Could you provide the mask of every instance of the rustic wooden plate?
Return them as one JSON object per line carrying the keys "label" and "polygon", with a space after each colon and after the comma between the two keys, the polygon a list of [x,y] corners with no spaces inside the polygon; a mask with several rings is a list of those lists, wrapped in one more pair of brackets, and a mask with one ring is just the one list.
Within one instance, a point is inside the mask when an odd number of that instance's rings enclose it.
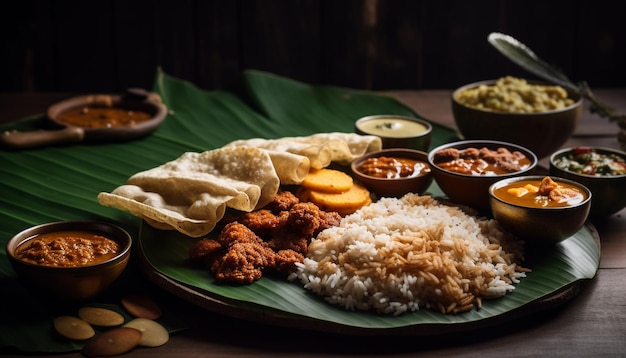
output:
{"label": "rustic wooden plate", "polygon": [[554,249],[527,255],[525,266],[534,270],[522,279],[513,292],[497,300],[484,301],[481,309],[455,315],[445,315],[429,310],[423,310],[398,316],[384,316],[363,312],[348,311],[329,304],[307,291],[297,282],[290,282],[272,277],[263,277],[252,285],[238,286],[217,284],[209,271],[190,264],[187,257],[188,251],[195,240],[173,231],[161,231],[142,223],[138,240],[139,255],[144,273],[157,285],[193,303],[209,310],[239,318],[283,326],[347,334],[360,334],[427,335],[449,333],[488,326],[557,306],[575,297],[583,281],[594,277],[599,264],[600,242],[595,228],[589,223],[570,238],[557,245]]}

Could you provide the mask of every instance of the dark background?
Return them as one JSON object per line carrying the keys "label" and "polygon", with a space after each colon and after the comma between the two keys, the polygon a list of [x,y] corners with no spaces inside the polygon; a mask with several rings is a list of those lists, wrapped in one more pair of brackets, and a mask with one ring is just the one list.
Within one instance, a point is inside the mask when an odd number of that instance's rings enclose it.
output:
{"label": "dark background", "polygon": [[335,85],[368,90],[453,88],[466,83],[510,74],[533,78],[505,58],[487,42],[488,33],[496,31],[509,34],[529,46],[539,57],[559,67],[574,81],[586,80],[592,88],[626,87],[626,5],[612,0],[257,0],[124,0],[98,1],[26,0],[3,6],[0,66],[0,92],[103,92],[120,91],[130,87],[151,87],[158,66],[169,74],[189,81],[204,89],[220,89],[227,85],[244,69],[264,70],[310,83]]}

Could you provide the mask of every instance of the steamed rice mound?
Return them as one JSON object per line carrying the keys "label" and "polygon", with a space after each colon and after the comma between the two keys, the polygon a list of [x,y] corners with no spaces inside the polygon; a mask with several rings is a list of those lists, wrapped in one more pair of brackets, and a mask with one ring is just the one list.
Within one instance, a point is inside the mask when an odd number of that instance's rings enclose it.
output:
{"label": "steamed rice mound", "polygon": [[424,308],[436,310],[445,313],[458,313],[481,307],[482,300],[500,297],[514,290],[514,285],[528,271],[518,265],[523,259],[522,243],[501,229],[495,220],[475,217],[467,214],[459,208],[440,204],[433,197],[408,194],[401,198],[383,198],[344,218],[339,226],[324,230],[310,243],[308,255],[291,278],[300,280],[305,288],[323,297],[329,302],[351,310],[362,310],[395,315]]}

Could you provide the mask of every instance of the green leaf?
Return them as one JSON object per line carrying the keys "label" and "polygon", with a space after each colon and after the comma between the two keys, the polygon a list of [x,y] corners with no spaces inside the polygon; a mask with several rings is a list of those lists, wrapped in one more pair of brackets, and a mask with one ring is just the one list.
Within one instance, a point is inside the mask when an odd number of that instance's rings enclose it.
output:
{"label": "green leaf", "polygon": [[[225,285],[217,283],[207,270],[193,265],[188,260],[188,250],[196,240],[172,231],[161,231],[142,224],[139,240],[141,254],[147,261],[148,267],[189,288],[178,292],[193,297],[193,291],[209,298],[205,300],[207,308],[219,312],[227,305],[234,305],[243,310],[263,312],[259,317],[272,322],[271,316],[283,312],[292,315],[285,323],[278,316],[273,320],[277,323],[292,324],[296,321],[319,320],[318,326],[326,330],[336,330],[346,332],[358,332],[362,330],[395,329],[394,333],[424,334],[435,329],[447,331],[456,329],[448,324],[483,324],[489,320],[496,320],[519,309],[530,311],[541,309],[541,305],[546,305],[547,299],[580,280],[593,278],[599,264],[599,250],[592,231],[585,228],[550,251],[544,248],[541,254],[529,253],[528,261],[524,266],[532,268],[532,272],[517,285],[515,291],[502,298],[483,302],[482,309],[456,315],[443,315],[437,312],[423,310],[399,316],[381,316],[368,313],[347,311],[329,304],[308,292],[298,283],[274,277],[264,277],[250,285]],[[160,284],[173,289],[173,284],[157,280]],[[213,303],[211,298],[220,302]]]}
{"label": "green leaf", "polygon": [[[161,126],[150,136],[129,142],[71,145],[19,151],[0,151],[0,239],[0,276],[4,295],[11,302],[0,307],[0,347],[11,347],[28,352],[61,352],[79,349],[80,345],[57,340],[50,330],[50,320],[59,310],[27,289],[15,275],[6,258],[4,244],[16,233],[33,225],[60,220],[105,220],[126,228],[144,248],[147,257],[156,268],[155,275],[167,274],[156,282],[170,291],[176,281],[188,283],[191,294],[206,294],[225,311],[239,317],[255,319],[263,314],[281,324],[328,324],[334,327],[373,327],[391,332],[397,327],[427,326],[422,322],[430,322],[436,325],[458,323],[467,319],[480,320],[487,314],[497,315],[520,306],[547,292],[593,276],[599,261],[598,249],[587,230],[564,244],[559,260],[547,260],[544,269],[534,273],[540,278],[523,282],[518,292],[530,291],[535,293],[515,295],[495,305],[485,305],[484,310],[461,317],[423,312],[419,319],[409,315],[392,320],[330,308],[321,300],[310,297],[297,284],[266,278],[247,289],[214,288],[207,273],[187,266],[185,262],[189,239],[170,232],[161,232],[141,226],[141,220],[124,211],[99,205],[97,193],[111,191],[137,172],[158,166],[188,151],[203,151],[220,147],[233,140],[254,137],[274,138],[332,131],[353,131],[353,123],[359,117],[375,114],[393,114],[421,117],[394,98],[374,93],[335,87],[309,85],[264,72],[246,71],[228,89],[221,91],[205,91],[187,82],[157,71],[153,90],[159,93],[171,112]],[[146,281],[140,274],[135,254],[117,287],[99,298],[103,302],[111,302],[118,295]],[[43,115],[34,115],[18,122],[0,126],[0,131],[16,129],[24,130],[41,128],[47,124]],[[456,138],[456,132],[434,123],[431,148]],[[439,188],[434,184],[429,191],[434,195],[441,195]],[[575,253],[580,261],[570,259]],[[163,282],[171,279],[167,287]]]}

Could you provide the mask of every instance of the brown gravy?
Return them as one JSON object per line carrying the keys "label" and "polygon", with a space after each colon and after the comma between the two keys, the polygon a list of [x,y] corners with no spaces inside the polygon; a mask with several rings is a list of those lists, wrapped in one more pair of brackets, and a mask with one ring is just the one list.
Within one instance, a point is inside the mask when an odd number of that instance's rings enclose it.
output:
{"label": "brown gravy", "polygon": [[433,158],[434,163],[439,167],[446,170],[462,174],[473,175],[499,175],[511,173],[523,170],[531,165],[531,161],[523,153],[516,151],[512,152],[505,148],[498,148],[494,150],[484,148],[467,148],[463,149],[449,148],[438,151]]}
{"label": "brown gravy", "polygon": [[59,231],[40,235],[18,246],[15,254],[18,259],[30,263],[43,266],[72,267],[90,265],[100,263],[108,260],[116,256],[120,249],[119,244],[113,240],[94,233],[79,231]]}
{"label": "brown gravy", "polygon": [[357,168],[363,174],[375,177],[392,179],[395,178],[406,178],[418,176],[422,173],[430,172],[430,168],[427,163],[412,159],[406,158],[381,156],[376,158],[368,158]]}
{"label": "brown gravy", "polygon": [[123,127],[129,126],[149,120],[152,116],[148,113],[143,111],[112,107],[81,106],[69,109],[59,114],[56,120],[66,124],[88,128],[100,128]]}

